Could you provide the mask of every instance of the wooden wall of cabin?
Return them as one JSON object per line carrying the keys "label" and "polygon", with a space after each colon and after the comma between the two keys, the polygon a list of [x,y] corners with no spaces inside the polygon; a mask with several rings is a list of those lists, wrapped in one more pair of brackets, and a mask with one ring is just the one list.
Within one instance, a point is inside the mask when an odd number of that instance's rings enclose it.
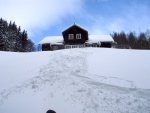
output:
{"label": "wooden wall of cabin", "polygon": [[51,49],[50,44],[42,44],[42,51],[50,51]]}
{"label": "wooden wall of cabin", "polygon": [[65,45],[51,45],[52,50],[58,50],[66,48],[63,46]]}
{"label": "wooden wall of cabin", "polygon": [[[62,33],[64,40],[65,44],[75,45],[78,44],[84,44],[87,39],[88,41],[88,32],[76,26],[71,27],[70,29],[68,29]],[[70,39],[68,38],[69,36],[67,35],[72,34],[74,35],[74,39]],[[81,34],[81,39],[76,39],[76,34]]]}
{"label": "wooden wall of cabin", "polygon": [[100,47],[111,48],[112,46],[112,42],[101,42],[101,43]]}

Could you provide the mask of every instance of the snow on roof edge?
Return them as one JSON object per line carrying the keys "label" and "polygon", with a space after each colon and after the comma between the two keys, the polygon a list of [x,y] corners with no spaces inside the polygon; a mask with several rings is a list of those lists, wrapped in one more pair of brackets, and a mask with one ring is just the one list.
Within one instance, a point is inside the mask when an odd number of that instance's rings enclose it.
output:
{"label": "snow on roof edge", "polygon": [[46,37],[42,40],[38,43],[40,44],[53,43],[63,43],[63,36],[48,36]]}
{"label": "snow on roof edge", "polygon": [[[88,39],[87,42],[91,43],[106,42],[114,42],[113,38],[109,35],[88,35]],[[63,43],[64,41],[63,36],[49,36],[47,37],[46,37],[41,41],[38,43],[40,44],[52,43],[50,44],[58,43]]]}
{"label": "snow on roof edge", "polygon": [[76,26],[88,32],[88,31],[79,25],[75,23],[73,24],[72,24],[68,27],[61,31],[63,32],[67,30],[73,26],[75,25]]}
{"label": "snow on roof edge", "polygon": [[93,41],[94,42],[100,42],[98,41],[103,42],[114,42],[114,41],[111,35],[89,35],[88,38],[88,42],[92,41],[91,42]]}

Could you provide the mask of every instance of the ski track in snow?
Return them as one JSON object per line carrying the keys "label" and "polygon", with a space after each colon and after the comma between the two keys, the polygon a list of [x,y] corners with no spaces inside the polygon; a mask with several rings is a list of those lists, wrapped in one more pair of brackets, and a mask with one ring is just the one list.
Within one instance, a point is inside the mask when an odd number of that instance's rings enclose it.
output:
{"label": "ski track in snow", "polygon": [[[7,89],[0,93],[0,111],[3,106],[7,100],[17,94],[23,94],[27,89],[32,91],[31,95],[35,96],[39,92],[46,92],[46,94],[50,100],[59,96],[56,94],[62,95],[64,100],[59,100],[71,106],[75,109],[79,109],[78,113],[150,113],[150,90],[138,89],[131,80],[129,81],[118,78],[110,77],[106,77],[99,75],[94,75],[88,72],[87,68],[86,61],[87,56],[91,54],[90,52],[70,52],[68,55],[68,52],[60,52],[58,57],[57,52],[51,55],[49,64],[39,68],[39,75],[25,81],[20,85],[15,86],[9,89]],[[123,82],[129,86],[129,88],[121,87],[111,84],[111,80],[118,82]],[[44,101],[45,97],[42,97]],[[76,113],[73,110],[72,113]]]}

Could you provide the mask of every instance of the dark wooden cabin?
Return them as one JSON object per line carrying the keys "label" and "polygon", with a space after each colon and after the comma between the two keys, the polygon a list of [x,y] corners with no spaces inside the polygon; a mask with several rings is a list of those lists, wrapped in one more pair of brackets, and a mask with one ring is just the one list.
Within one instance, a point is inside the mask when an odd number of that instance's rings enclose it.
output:
{"label": "dark wooden cabin", "polygon": [[114,42],[113,38],[109,35],[90,35],[89,36],[88,31],[76,24],[73,24],[62,32],[62,36],[54,36],[46,37],[38,44],[41,45],[42,49],[42,51],[56,50],[65,49],[77,48],[90,47],[104,47],[108,48],[112,47],[112,46]]}
{"label": "dark wooden cabin", "polygon": [[67,45],[73,45],[84,44],[88,39],[88,31],[75,24],[71,26],[62,32],[63,37],[64,39],[64,43]]}

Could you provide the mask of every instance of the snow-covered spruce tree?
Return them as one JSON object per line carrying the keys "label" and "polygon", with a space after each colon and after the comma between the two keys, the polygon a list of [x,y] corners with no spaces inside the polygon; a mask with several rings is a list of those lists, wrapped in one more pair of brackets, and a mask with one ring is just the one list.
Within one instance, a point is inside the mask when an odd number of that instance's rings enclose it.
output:
{"label": "snow-covered spruce tree", "polygon": [[5,51],[7,51],[6,42],[7,44],[7,38],[6,33],[8,25],[7,21],[6,21],[1,18],[0,21],[0,50]]}
{"label": "snow-covered spruce tree", "polygon": [[0,50],[3,50],[4,46],[3,37],[2,33],[4,31],[2,30],[3,26],[2,17],[0,20]]}
{"label": "snow-covered spruce tree", "polygon": [[136,47],[137,39],[134,32],[130,32],[128,35],[128,42],[132,49],[135,49]]}
{"label": "snow-covered spruce tree", "polygon": [[22,33],[21,30],[20,25],[17,29],[17,26],[14,21],[13,23],[11,22],[10,21],[9,26],[6,20],[5,22],[1,17],[0,22],[0,51],[6,51],[21,52],[29,52],[33,51],[33,43],[32,41],[28,39],[27,32],[24,30]]}
{"label": "snow-covered spruce tree", "polygon": [[148,40],[145,34],[146,33],[140,33],[139,37],[138,38],[138,48],[141,49],[147,49],[148,47]]}
{"label": "snow-covered spruce tree", "polygon": [[17,51],[16,44],[17,33],[15,32],[17,32],[17,28],[14,22],[13,25],[10,21],[7,31],[7,36],[8,38],[7,47],[9,50],[10,51]]}
{"label": "snow-covered spruce tree", "polygon": [[145,49],[150,49],[150,31],[148,30],[147,29],[146,33],[143,33],[141,32],[138,37],[135,32],[131,32],[128,34],[123,33],[125,32],[118,33],[114,32],[112,36],[115,42],[117,42],[117,46],[115,47],[120,48],[122,48],[122,46],[126,46],[126,47],[130,46],[131,49],[142,49],[147,50]]}
{"label": "snow-covered spruce tree", "polygon": [[22,50],[20,51],[25,52],[29,52],[33,51],[33,42],[29,39],[28,38],[27,31],[23,30],[25,31],[22,32],[21,39]]}

